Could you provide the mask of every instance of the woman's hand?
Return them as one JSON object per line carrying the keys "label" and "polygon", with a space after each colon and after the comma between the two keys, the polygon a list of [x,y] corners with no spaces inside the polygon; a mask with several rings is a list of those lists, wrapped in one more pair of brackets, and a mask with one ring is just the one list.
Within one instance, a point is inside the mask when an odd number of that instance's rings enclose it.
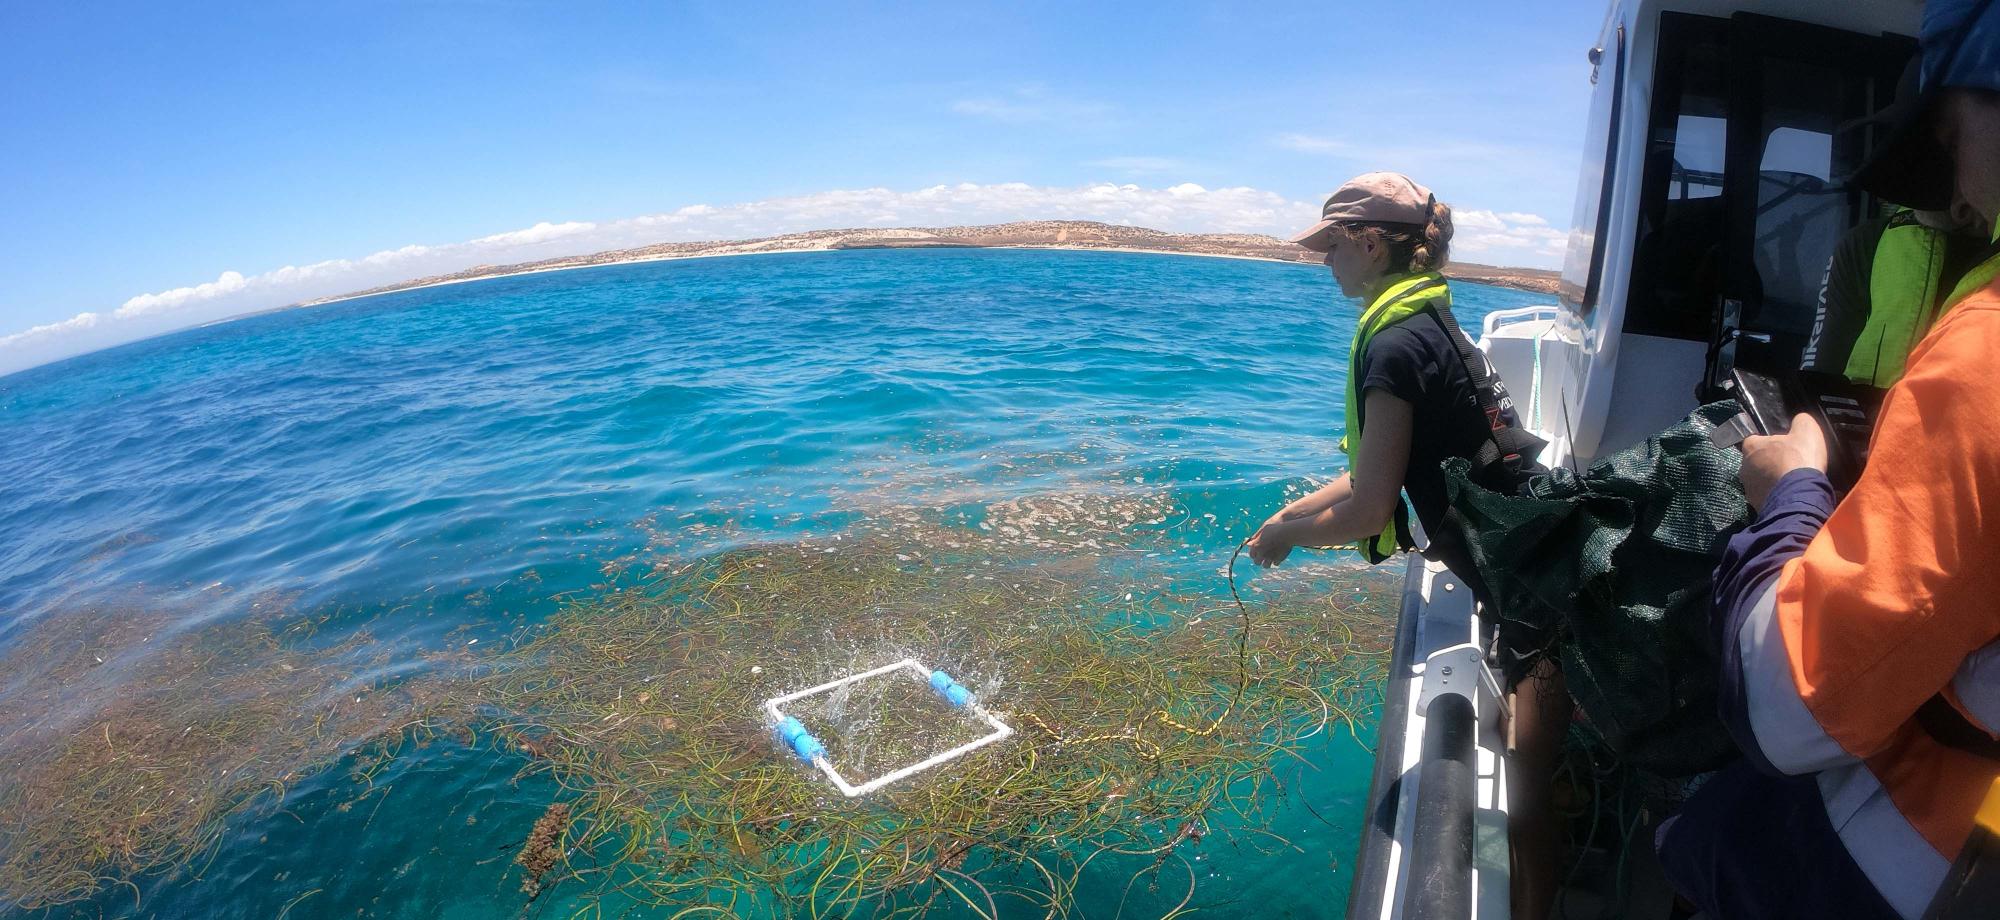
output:
{"label": "woman's hand", "polygon": [[1289,528],[1281,512],[1269,518],[1251,539],[1246,549],[1253,563],[1266,568],[1277,566],[1285,560],[1294,547],[1286,532]]}
{"label": "woman's hand", "polygon": [[1785,475],[1799,469],[1812,469],[1824,473],[1828,464],[1828,450],[1825,433],[1811,415],[1800,413],[1793,420],[1789,431],[1786,435],[1748,437],[1741,444],[1743,459],[1739,476],[1751,505],[1761,511],[1770,492]]}

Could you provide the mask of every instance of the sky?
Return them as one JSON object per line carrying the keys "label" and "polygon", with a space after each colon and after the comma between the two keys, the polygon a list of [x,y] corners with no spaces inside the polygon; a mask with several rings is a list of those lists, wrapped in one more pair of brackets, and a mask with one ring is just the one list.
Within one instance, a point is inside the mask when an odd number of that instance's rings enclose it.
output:
{"label": "sky", "polygon": [[200,322],[445,271],[674,240],[738,238],[833,227],[954,225],[1021,219],[1092,218],[1171,231],[1291,233],[1313,218],[1323,197],[1348,177],[1377,168],[1407,172],[1456,209],[1455,259],[1556,268],[1569,221],[1590,84],[1586,56],[1604,16],[1604,0],[1277,3],[540,3],[485,0],[259,3],[8,3],[0,15],[0,374]]}

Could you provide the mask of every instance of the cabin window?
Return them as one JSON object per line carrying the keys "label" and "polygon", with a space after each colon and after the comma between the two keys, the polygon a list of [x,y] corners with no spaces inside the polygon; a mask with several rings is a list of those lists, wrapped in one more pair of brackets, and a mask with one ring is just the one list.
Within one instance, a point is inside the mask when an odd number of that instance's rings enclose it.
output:
{"label": "cabin window", "polygon": [[1724,168],[1726,124],[1724,119],[1712,116],[1680,114],[1673,134],[1674,142],[1673,167],[1665,194],[1668,201],[1719,197],[1723,192],[1722,177]]}
{"label": "cabin window", "polygon": [[1653,99],[1648,124],[1631,286],[1624,321],[1625,332],[1690,339],[1706,340],[1712,306],[1722,287],[1728,90],[1724,64],[1728,53],[1727,20],[1681,14],[1662,13]]}
{"label": "cabin window", "polygon": [[1651,110],[1648,116],[1631,287],[1624,319],[1625,332],[1700,341],[1710,340],[1721,303],[1737,303],[1742,329],[1758,334],[1760,361],[1795,366],[1813,315],[1827,262],[1843,233],[1873,211],[1873,203],[1840,182],[1863,160],[1865,132],[1842,128],[1886,104],[1910,48],[1906,39],[1855,34],[1812,25],[1741,13],[1729,19],[1662,12]]}
{"label": "cabin window", "polygon": [[[1834,67],[1766,56],[1755,63],[1762,72],[1762,117],[1757,121],[1762,148],[1752,152],[1757,162],[1750,269],[1746,272],[1744,329],[1769,334],[1782,352],[1801,350],[1811,325],[1827,263],[1843,234],[1859,220],[1860,195],[1836,181],[1859,167],[1860,143],[1840,143],[1836,165],[1835,133],[1841,123],[1866,115],[1867,80],[1843,74]],[[1796,367],[1797,353],[1780,360]]]}

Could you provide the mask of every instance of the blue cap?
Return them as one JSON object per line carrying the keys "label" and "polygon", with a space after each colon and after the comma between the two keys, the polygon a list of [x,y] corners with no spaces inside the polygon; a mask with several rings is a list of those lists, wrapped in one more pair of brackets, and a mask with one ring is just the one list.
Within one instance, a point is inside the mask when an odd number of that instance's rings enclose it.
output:
{"label": "blue cap", "polygon": [[1937,143],[1930,121],[1941,92],[1951,87],[2000,91],[2000,5],[1991,0],[1930,0],[1925,4],[1919,38],[1920,75],[1918,96],[1893,115],[1884,138],[1870,158],[1850,181],[1887,201],[1919,209],[1942,210],[1950,205],[1954,169],[1948,152]]}
{"label": "blue cap", "polygon": [[1930,0],[1925,6],[1920,37],[1923,65],[1920,85],[1924,91],[1948,87],[2000,90],[2000,6],[1988,0]]}

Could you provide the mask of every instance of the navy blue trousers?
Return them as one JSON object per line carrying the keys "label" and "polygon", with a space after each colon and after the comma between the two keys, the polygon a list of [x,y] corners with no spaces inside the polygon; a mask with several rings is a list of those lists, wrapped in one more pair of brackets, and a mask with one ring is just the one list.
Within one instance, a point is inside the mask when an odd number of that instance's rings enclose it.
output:
{"label": "navy blue trousers", "polygon": [[1743,760],[1713,775],[1656,833],[1656,846],[1668,880],[1681,895],[1716,920],[1777,920],[1781,918],[1856,918],[1860,920],[1897,920],[1898,916],[1853,861],[1829,821],[1818,787],[1812,776],[1784,777],[1763,774]]}

